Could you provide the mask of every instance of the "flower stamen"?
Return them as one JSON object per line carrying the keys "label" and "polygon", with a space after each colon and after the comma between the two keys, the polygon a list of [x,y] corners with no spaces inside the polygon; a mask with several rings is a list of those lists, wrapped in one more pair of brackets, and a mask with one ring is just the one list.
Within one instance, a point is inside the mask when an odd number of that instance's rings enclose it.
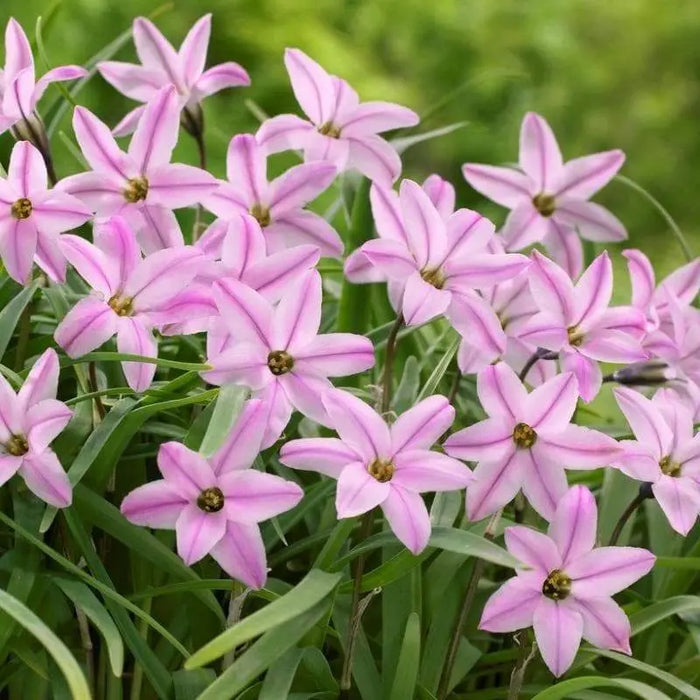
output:
{"label": "flower stamen", "polygon": [[659,466],[661,470],[664,475],[670,476],[675,478],[680,477],[681,473],[681,464],[674,461],[670,455],[666,455],[659,462]]}
{"label": "flower stamen", "polygon": [[330,121],[327,121],[318,128],[318,133],[336,139],[340,138],[341,133],[341,129]]}
{"label": "flower stamen", "polygon": [[372,477],[381,483],[389,482],[393,476],[395,471],[395,467],[392,461],[387,459],[376,458],[368,465],[367,470]]}
{"label": "flower stamen", "polygon": [[271,219],[269,208],[265,206],[260,203],[256,203],[250,208],[249,212],[258,222],[261,227],[264,228],[270,225]]}
{"label": "flower stamen", "polygon": [[578,347],[582,344],[585,337],[583,333],[578,326],[572,326],[567,329],[568,341],[570,345],[574,347]]}
{"label": "flower stamen", "polygon": [[217,487],[211,487],[202,491],[198,497],[196,502],[198,507],[203,511],[207,513],[216,513],[223,509],[225,500],[223,492]]}
{"label": "flower stamen", "polygon": [[569,595],[571,591],[571,578],[564,572],[558,569],[555,569],[549,573],[543,584],[542,589],[543,595],[553,600],[557,601],[566,599]]}
{"label": "flower stamen", "polygon": [[108,304],[118,316],[130,316],[133,312],[133,298],[121,297],[118,295],[114,295],[109,299]]}
{"label": "flower stamen", "polygon": [[426,282],[437,289],[442,289],[445,283],[446,278],[441,268],[437,267],[438,268],[424,268],[421,272],[421,278]]}
{"label": "flower stamen", "polygon": [[294,358],[285,350],[277,350],[269,353],[267,363],[269,369],[273,375],[278,376],[283,375],[291,371],[294,366]]}
{"label": "flower stamen", "polygon": [[130,203],[136,203],[145,200],[148,194],[149,188],[148,179],[144,176],[138,176],[127,181],[127,186],[123,192],[123,195],[126,201]]}
{"label": "flower stamen", "polygon": [[556,209],[554,196],[544,193],[538,193],[532,200],[533,205],[538,212],[544,217],[548,217],[552,216]]}
{"label": "flower stamen", "polygon": [[537,432],[531,427],[524,423],[518,423],[514,428],[512,435],[513,440],[518,448],[525,449],[531,448],[535,443],[537,439]]}
{"label": "flower stamen", "polygon": [[10,455],[18,457],[24,455],[28,452],[29,448],[28,442],[25,436],[20,434],[16,434],[11,436],[5,446],[7,451]]}
{"label": "flower stamen", "polygon": [[11,215],[16,219],[21,220],[29,218],[32,214],[33,208],[32,202],[27,198],[20,198],[11,205]]}

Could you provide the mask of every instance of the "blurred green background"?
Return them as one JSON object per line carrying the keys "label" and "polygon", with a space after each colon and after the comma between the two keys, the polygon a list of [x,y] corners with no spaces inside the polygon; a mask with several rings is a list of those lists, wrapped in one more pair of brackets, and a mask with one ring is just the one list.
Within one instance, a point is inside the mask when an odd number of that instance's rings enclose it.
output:
{"label": "blurred green background", "polygon": [[[667,207],[687,235],[694,250],[700,250],[700,198],[696,193],[700,179],[700,132],[698,128],[700,56],[700,2],[663,3],[658,0],[431,0],[209,0],[174,0],[155,21],[177,48],[190,25],[205,11],[213,11],[214,23],[208,65],[236,59],[252,76],[251,88],[226,91],[207,100],[205,107],[212,169],[221,174],[226,143],[234,133],[256,130],[257,120],[244,103],[252,99],[269,114],[297,110],[282,61],[284,46],[299,46],[331,71],[348,79],[364,99],[388,99],[432,115],[419,129],[430,129],[466,119],[467,127],[409,150],[405,157],[405,175],[419,180],[435,171],[455,182],[461,204],[478,208],[500,224],[505,213],[470,190],[460,175],[460,165],[467,161],[499,163],[516,160],[518,130],[524,111],[534,110],[546,116],[557,133],[565,158],[619,146],[628,154],[623,173],[649,190]],[[157,6],[143,0],[65,0],[53,4],[38,0],[1,0],[0,14],[14,15],[32,37],[37,16],[51,15],[44,39],[51,64],[83,63],[127,28],[135,15],[152,13]],[[628,227],[632,244],[650,254],[659,273],[666,273],[684,260],[662,217],[645,200],[621,183],[613,183],[596,200],[610,207]],[[135,104],[120,95],[97,76],[78,98],[108,122],[113,125]],[[196,160],[190,139],[183,137],[181,157]],[[130,41],[115,58],[132,61],[135,55]],[[59,159],[59,175],[78,167],[74,159],[68,163]],[[5,135],[1,146],[4,159],[11,142]],[[626,295],[626,274],[615,292]],[[58,94],[53,88],[43,106]],[[67,117],[62,128],[71,133]]]}

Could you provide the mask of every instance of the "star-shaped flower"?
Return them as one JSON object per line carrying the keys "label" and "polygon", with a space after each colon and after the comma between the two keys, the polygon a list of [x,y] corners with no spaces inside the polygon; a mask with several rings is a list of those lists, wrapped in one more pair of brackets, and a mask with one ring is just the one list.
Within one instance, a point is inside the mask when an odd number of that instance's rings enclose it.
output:
{"label": "star-shaped flower", "polygon": [[[426,192],[416,182],[403,179],[398,196],[393,190],[373,185],[370,195],[374,220],[379,238],[364,243],[355,255],[364,256],[391,284],[390,297],[400,299],[399,307],[407,325],[420,325],[445,312],[450,317],[454,308],[471,301],[474,288],[488,287],[516,275],[529,265],[529,259],[522,255],[492,253],[487,246],[494,231],[493,224],[477,213],[467,209],[459,209],[444,220]],[[351,256],[346,272],[351,279],[362,281],[356,271],[357,265]]]}
{"label": "star-shaped flower", "polygon": [[650,484],[655,498],[674,529],[684,535],[688,534],[700,512],[700,434],[694,434],[692,413],[680,400],[661,396],[650,400],[632,389],[617,387],[613,393],[637,440],[625,440],[620,443],[625,452],[613,463],[629,476]]}
{"label": "star-shaped flower", "polygon": [[71,486],[67,476],[56,455],[49,446],[70,420],[73,412],[63,403],[56,400],[59,372],[58,357],[53,349],[48,349],[37,360],[17,394],[0,373],[0,484],[7,482],[15,473],[19,473],[31,491],[48,504],[61,508],[69,506],[72,499]]}
{"label": "star-shaped flower", "polygon": [[391,103],[379,101],[360,103],[357,93],[344,80],[329,74],[317,63],[299,49],[286,49],[285,62],[296,99],[309,121],[292,114],[279,115],[264,122],[257,133],[257,141],[270,153],[292,149],[303,149],[307,161],[325,160],[333,163],[339,171],[355,169],[370,179],[389,188],[401,173],[401,161],[395,148],[377,134],[394,129],[415,126],[420,118],[410,109]]}
{"label": "star-shaped flower", "polygon": [[159,529],[175,529],[178,553],[187,565],[194,564],[209,553],[229,575],[254,588],[263,587],[267,577],[266,554],[258,523],[293,508],[303,497],[302,489],[296,483],[250,468],[260,450],[261,440],[267,424],[267,412],[261,401],[249,399],[224,444],[208,459],[177,442],[168,442],[160,446],[157,461],[163,479],[149,483],[135,489],[122,502],[121,513],[133,523]]}
{"label": "star-shaped flower", "polygon": [[208,172],[186,164],[171,164],[170,159],[178,138],[179,98],[174,88],[168,87],[158,92],[149,102],[141,116],[126,154],[120,150],[107,126],[88,110],[82,107],[74,108],[73,127],[84,156],[93,170],[68,177],[61,181],[60,187],[80,199],[100,217],[119,215],[126,217],[139,235],[139,241],[145,253],[183,244],[183,238],[173,210],[198,203],[216,187],[216,181]]}
{"label": "star-shaped flower", "polygon": [[343,244],[337,233],[324,218],[310,211],[304,210],[305,206],[327,188],[335,178],[336,170],[332,164],[324,162],[310,162],[293,167],[271,182],[267,181],[267,156],[251,134],[239,134],[230,141],[227,157],[227,171],[228,181],[219,181],[219,186],[204,199],[203,204],[220,218],[229,220],[241,214],[249,214],[257,220],[264,232],[268,250],[273,252],[300,244],[312,244],[317,246],[323,255],[336,257],[342,254]]}
{"label": "star-shaped flower", "polygon": [[33,261],[55,282],[65,282],[65,259],[59,245],[60,233],[76,228],[91,218],[91,212],[75,197],[47,186],[47,171],[45,163],[39,150],[27,141],[20,141],[13,146],[6,180],[0,177],[0,256],[10,276],[21,284],[26,284],[30,277]]}
{"label": "star-shaped flower", "polygon": [[328,424],[326,409],[321,400],[323,393],[332,386],[328,378],[360,373],[374,365],[374,350],[371,342],[363,336],[347,333],[318,334],[321,318],[322,287],[320,275],[314,270],[306,273],[299,283],[275,307],[258,292],[233,279],[215,283],[214,294],[221,316],[220,322],[228,327],[234,341],[229,348],[207,360],[214,369],[203,374],[213,384],[240,384],[252,388],[255,397],[263,399],[270,410],[270,423],[263,443],[266,448],[275,441],[288,422],[294,408],[318,423]]}
{"label": "star-shaped flower", "polygon": [[[52,82],[72,80],[87,75],[87,71],[79,66],[68,65],[55,68],[49,71],[37,81],[35,77],[34,62],[29,42],[22,28],[14,18],[10,18],[5,30],[5,62],[4,69],[0,71],[0,134],[23,120],[32,122],[32,126],[39,127],[41,123],[34,113],[37,103],[42,96],[47,86]],[[39,143],[45,138],[42,126],[41,133],[37,135]],[[33,144],[39,147],[40,143]]]}
{"label": "star-shaped flower", "polygon": [[520,340],[559,353],[562,370],[573,372],[577,377],[581,398],[590,402],[597,394],[602,384],[602,373],[598,362],[625,363],[636,362],[647,358],[647,353],[642,349],[640,341],[645,331],[644,314],[634,307],[624,306],[609,308],[613,287],[612,264],[606,251],[598,256],[585,271],[575,285],[565,271],[555,263],[534,250],[530,278],[531,292],[540,310],[519,332]]}
{"label": "star-shaped flower", "polygon": [[546,535],[524,526],[506,527],[505,538],[507,549],[527,566],[498,589],[487,601],[479,626],[483,630],[496,633],[509,632],[532,626],[542,658],[553,674],[559,677],[571,666],[581,641],[582,637],[595,646],[631,654],[629,645],[630,623],[624,612],[611,596],[626,588],[650,571],[655,561],[654,555],[645,549],[633,547],[595,547],[597,523],[597,510],[594,496],[584,486],[573,486],[560,501]]}
{"label": "star-shaped flower", "polygon": [[[199,19],[189,31],[178,52],[151,21],[143,17],[135,18],[133,25],[133,36],[137,54],[141,64],[135,64],[113,61],[104,61],[97,64],[97,68],[106,80],[127,97],[146,104],[155,97],[159,89],[172,85],[178,93],[180,105],[184,109],[183,124],[188,131],[196,133],[197,128],[201,129],[200,103],[203,98],[226,88],[250,85],[250,79],[245,70],[236,62],[225,62],[204,71],[211,31],[211,13]],[[129,112],[114,129],[113,134],[120,136],[133,132],[146,107],[142,105]]]}
{"label": "star-shaped flower", "polygon": [[534,112],[525,115],[521,128],[519,169],[469,163],[463,166],[463,174],[468,183],[482,194],[511,211],[501,232],[507,250],[520,250],[543,239],[554,258],[573,276],[579,275],[583,261],[582,246],[579,237],[598,242],[620,241],[627,237],[626,230],[619,220],[606,209],[587,200],[612,179],[624,163],[624,154],[617,149],[577,158],[564,164],[558,144],[547,122]]}
{"label": "star-shaped flower", "polygon": [[373,409],[358,398],[341,390],[331,389],[322,396],[330,422],[341,438],[314,438],[293,440],[285,444],[280,451],[280,461],[290,467],[315,471],[337,479],[336,507],[339,518],[355,517],[380,505],[395,535],[414,554],[420,553],[427,545],[431,529],[429,513],[421,496],[421,492],[459,490],[471,482],[472,473],[457,460],[430,449],[453,422],[455,413],[445,397],[437,395],[428,397],[400,415],[391,426]]}
{"label": "star-shaped flower", "polygon": [[[152,330],[168,323],[180,322],[201,312],[202,300],[187,288],[203,262],[201,253],[189,245],[158,251],[143,258],[133,233],[122,218],[114,217],[105,224],[96,228],[94,245],[69,233],[62,238],[63,251],[69,262],[90,286],[94,293],[78,302],[57,327],[54,338],[70,357],[79,357],[99,347],[116,333],[118,352],[157,357],[157,342]],[[130,387],[136,391],[145,391],[151,384],[156,368],[155,364],[123,362],[122,366]]]}
{"label": "star-shaped flower", "polygon": [[551,520],[561,498],[567,490],[567,481],[564,469],[590,469],[606,465],[622,451],[614,439],[600,432],[571,423],[578,396],[577,382],[572,373],[561,374],[543,383],[529,394],[513,370],[502,362],[485,368],[477,377],[477,391],[482,406],[489,417],[450,436],[445,443],[445,450],[449,455],[465,460],[478,461],[473,482],[467,490],[467,514],[470,520],[479,520],[505,506],[521,489],[532,506],[546,519]]}

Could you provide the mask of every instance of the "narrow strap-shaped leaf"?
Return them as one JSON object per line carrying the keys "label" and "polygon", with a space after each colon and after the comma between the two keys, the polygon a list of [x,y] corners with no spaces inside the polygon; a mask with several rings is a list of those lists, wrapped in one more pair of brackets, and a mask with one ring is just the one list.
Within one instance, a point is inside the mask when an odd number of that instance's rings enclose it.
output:
{"label": "narrow strap-shaped leaf", "polygon": [[417,613],[413,612],[409,616],[407,621],[402,644],[391,690],[389,700],[403,700],[414,697],[420,660],[420,619]]}
{"label": "narrow strap-shaped leaf", "polygon": [[235,385],[226,385],[221,388],[217,397],[212,416],[200,448],[200,452],[207,457],[211,456],[219,449],[230,432],[242,410],[245,400],[249,393],[247,388]]}
{"label": "narrow strap-shaped leaf", "polygon": [[296,647],[290,649],[275,662],[270,667],[265,677],[258,700],[275,700],[288,697],[298,668],[304,654],[304,650]]}
{"label": "narrow strap-shaped leaf", "polygon": [[584,676],[562,681],[536,694],[532,700],[564,700],[570,698],[572,694],[578,691],[593,688],[618,688],[628,691],[645,700],[670,700],[669,696],[644,683],[629,679],[598,676]]}
{"label": "narrow strap-shaped leaf", "polygon": [[13,333],[23,312],[32,299],[39,283],[35,282],[21,290],[0,312],[0,359],[4,356],[11,339]]}

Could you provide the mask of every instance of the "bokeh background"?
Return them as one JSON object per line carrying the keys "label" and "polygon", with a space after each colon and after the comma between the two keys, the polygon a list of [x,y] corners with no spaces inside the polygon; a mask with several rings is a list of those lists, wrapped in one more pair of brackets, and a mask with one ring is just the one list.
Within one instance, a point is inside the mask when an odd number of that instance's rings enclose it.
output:
{"label": "bokeh background", "polygon": [[[14,14],[32,37],[38,15],[46,19],[44,42],[51,64],[83,63],[130,26],[133,16],[158,12],[156,23],[177,47],[192,23],[204,12],[213,11],[214,25],[208,65],[232,59],[241,63],[252,75],[252,88],[226,91],[207,100],[208,147],[213,170],[222,172],[226,144],[234,133],[255,130],[258,121],[245,102],[251,99],[268,114],[297,110],[281,59],[285,46],[300,46],[328,69],[348,79],[364,99],[386,99],[406,104],[427,117],[419,129],[427,130],[466,120],[466,127],[406,152],[404,174],[418,180],[435,171],[456,183],[460,204],[478,208],[500,224],[505,213],[473,192],[461,178],[460,165],[466,161],[500,163],[516,161],[518,128],[524,112],[532,109],[546,116],[557,134],[566,158],[618,146],[628,154],[624,172],[665,204],[696,250],[700,250],[700,131],[697,117],[700,105],[700,3],[651,0],[431,0],[208,0],[176,0],[161,7],[146,0],[0,0],[0,20]],[[647,252],[662,275],[684,260],[666,224],[650,204],[622,183],[614,182],[597,199],[619,215],[630,232],[631,244]],[[97,75],[77,98],[112,125],[135,104],[120,96]],[[59,175],[80,167],[68,153],[59,156]],[[183,136],[180,156],[195,161],[193,145]],[[626,296],[627,279],[619,264],[617,298]],[[130,41],[114,57],[132,61],[135,55]],[[4,159],[11,144],[8,136],[0,137],[0,154]],[[43,105],[59,95],[54,87]],[[68,116],[60,127],[70,135]],[[65,148],[57,137],[56,150]]]}

